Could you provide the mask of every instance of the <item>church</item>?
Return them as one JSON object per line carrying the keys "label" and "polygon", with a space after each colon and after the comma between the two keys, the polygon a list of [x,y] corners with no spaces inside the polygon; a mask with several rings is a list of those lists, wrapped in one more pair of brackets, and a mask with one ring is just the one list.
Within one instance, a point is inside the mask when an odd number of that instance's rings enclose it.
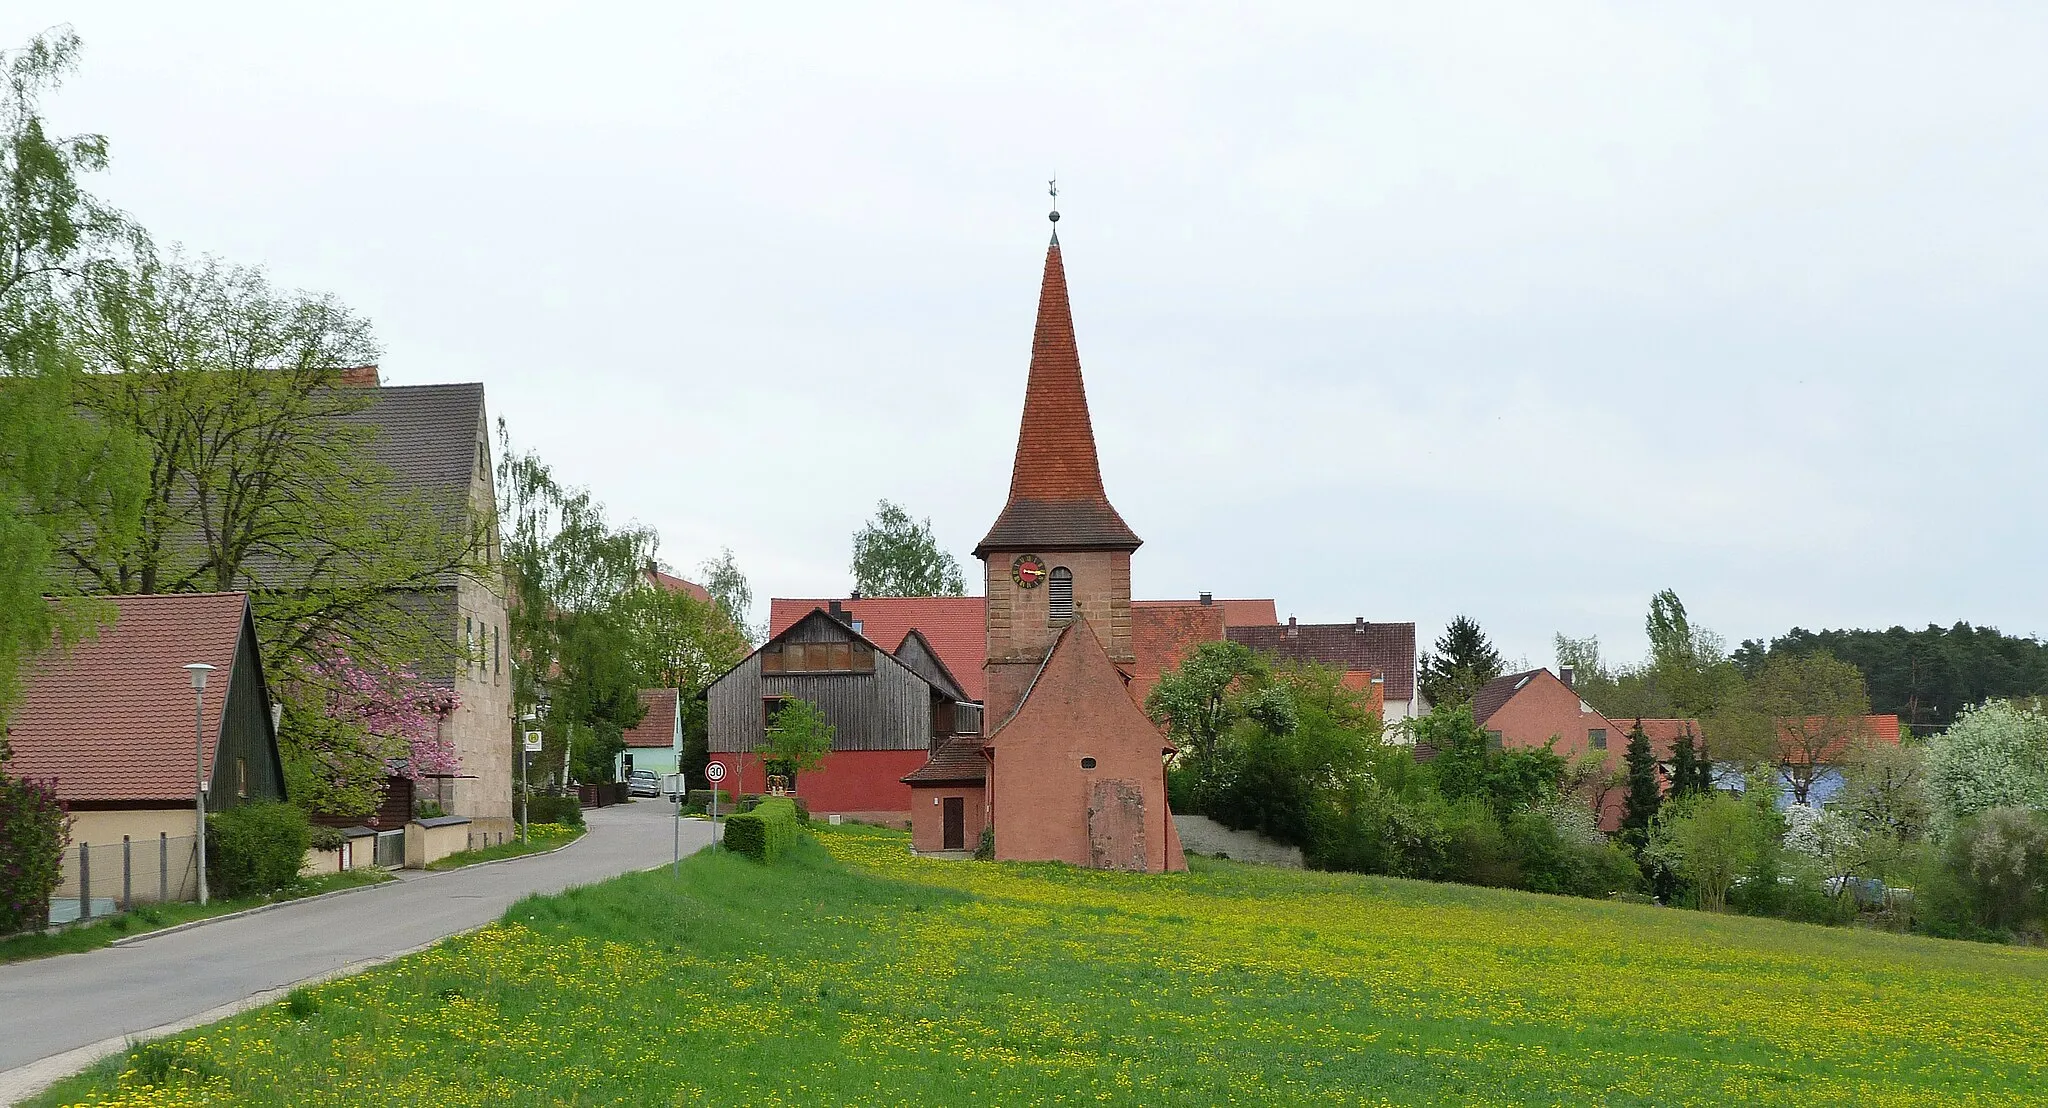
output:
{"label": "church", "polygon": [[1107,499],[1092,430],[1056,228],[1046,257],[1009,498],[974,554],[984,565],[986,609],[985,695],[981,734],[951,736],[938,744],[924,764],[901,779],[910,787],[913,849],[926,854],[973,851],[988,833],[998,860],[1061,861],[1084,867],[1157,872],[1187,868],[1167,799],[1165,762],[1172,749],[1136,703],[1128,686],[1135,674],[1130,564],[1141,541]]}

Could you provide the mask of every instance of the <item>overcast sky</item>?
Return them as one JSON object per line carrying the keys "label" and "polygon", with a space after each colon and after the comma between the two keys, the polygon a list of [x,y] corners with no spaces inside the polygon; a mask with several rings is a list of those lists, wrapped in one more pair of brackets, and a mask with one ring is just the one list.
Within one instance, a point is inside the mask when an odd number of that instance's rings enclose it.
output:
{"label": "overcast sky", "polygon": [[2048,413],[2048,6],[2019,4],[1638,5],[1105,5],[581,5],[574,14],[512,5],[11,3],[0,9],[0,44],[67,21],[86,39],[83,70],[48,108],[57,127],[108,134],[114,163],[93,187],[169,242],[268,268],[279,283],[332,292],[376,323],[387,383],[484,381],[493,416],[615,511],[659,529],[665,559],[686,570],[730,546],[761,598],[846,590],[851,533],[884,497],[929,517],[980,588],[972,551],[1006,493],[1047,230],[1045,180],[1057,172],[1076,326],[1110,498],[1146,542],[1132,566],[1138,596],[1273,596],[1283,619],[1416,621],[1425,640],[1461,610],[1480,620],[1508,656],[1550,664],[1552,632],[1599,635],[1611,659],[1640,656],[1647,598],[1666,585],[1731,642],[1794,627],[1982,622],[2023,634],[2047,633]]}

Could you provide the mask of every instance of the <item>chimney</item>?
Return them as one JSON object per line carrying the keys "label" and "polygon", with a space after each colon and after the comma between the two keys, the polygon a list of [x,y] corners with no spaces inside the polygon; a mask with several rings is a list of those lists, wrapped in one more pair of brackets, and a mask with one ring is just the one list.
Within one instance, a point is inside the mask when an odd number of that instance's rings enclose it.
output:
{"label": "chimney", "polygon": [[337,382],[342,387],[352,387],[375,388],[381,385],[378,365],[369,365],[341,368]]}
{"label": "chimney", "polygon": [[1364,634],[1366,629],[1364,620],[1362,616],[1357,616],[1354,620],[1354,634]]}
{"label": "chimney", "polygon": [[845,622],[845,612],[841,602],[835,599],[828,602],[828,614],[833,618]]}
{"label": "chimney", "polygon": [[1199,592],[1199,603],[1203,606],[1210,606],[1213,602],[1213,594],[1207,591]]}
{"label": "chimney", "polygon": [[1568,688],[1575,688],[1575,667],[1568,665],[1564,665],[1559,667],[1559,677],[1563,684]]}
{"label": "chimney", "polygon": [[851,590],[849,599],[854,600],[858,600],[862,599],[860,590],[858,588]]}
{"label": "chimney", "polygon": [[1297,621],[1295,616],[1290,615],[1287,624],[1286,636],[1291,638],[1298,637],[1298,632]]}

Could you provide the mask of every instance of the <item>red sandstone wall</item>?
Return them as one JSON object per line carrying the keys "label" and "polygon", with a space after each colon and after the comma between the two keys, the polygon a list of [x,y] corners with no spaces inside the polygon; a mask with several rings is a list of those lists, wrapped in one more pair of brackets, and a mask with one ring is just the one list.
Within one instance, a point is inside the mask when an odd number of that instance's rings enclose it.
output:
{"label": "red sandstone wall", "polygon": [[922,853],[944,850],[943,797],[963,797],[964,821],[964,849],[972,851],[978,848],[986,819],[985,790],[976,786],[920,786],[912,789],[911,820],[913,849]]}
{"label": "red sandstone wall", "polygon": [[[1004,860],[1060,861],[1086,867],[1092,865],[1089,818],[1090,796],[1099,781],[1121,779],[1133,783],[1143,800],[1146,867],[1152,871],[1185,869],[1166,798],[1161,735],[1129,698],[1121,678],[1087,628],[1077,628],[1062,645],[1018,717],[992,740],[996,751],[992,784],[997,858]],[[1081,768],[1082,758],[1095,758],[1094,769]]]}
{"label": "red sandstone wall", "polygon": [[[1011,566],[1020,552],[991,552],[985,563],[985,577],[988,599],[988,643],[989,679],[985,716],[993,728],[1009,715],[1062,626],[1049,622],[1047,583],[1031,589],[1020,588],[1011,578]],[[1111,658],[1127,664],[1132,663],[1130,554],[1105,551],[1054,552],[1033,550],[1050,568],[1065,567],[1073,573],[1076,616],[1087,620]]]}
{"label": "red sandstone wall", "polygon": [[[796,793],[805,800],[813,816],[837,813],[867,817],[886,814],[894,818],[906,818],[911,810],[910,788],[899,779],[924,765],[929,753],[921,750],[893,751],[835,751],[828,754],[820,768],[797,778]],[[719,787],[734,794],[764,792],[767,775],[758,754],[719,753],[712,759],[727,765],[727,778]],[[703,781],[692,781],[692,788],[707,787]]]}

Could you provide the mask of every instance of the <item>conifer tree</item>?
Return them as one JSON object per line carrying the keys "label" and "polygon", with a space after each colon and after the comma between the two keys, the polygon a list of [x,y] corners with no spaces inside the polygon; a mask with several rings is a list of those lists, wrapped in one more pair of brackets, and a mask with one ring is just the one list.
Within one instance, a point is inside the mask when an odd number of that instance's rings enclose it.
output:
{"label": "conifer tree", "polygon": [[1674,746],[1672,781],[1672,798],[1677,799],[1697,791],[1697,779],[1698,761],[1691,732],[1689,728],[1676,739]]}
{"label": "conifer tree", "polygon": [[1453,620],[1435,644],[1435,653],[1425,652],[1419,660],[1419,682],[1422,694],[1432,706],[1469,703],[1480,688],[1502,674],[1505,664],[1476,621],[1461,614]]}
{"label": "conifer tree", "polygon": [[1629,735],[1626,757],[1627,791],[1622,825],[1624,836],[1638,848],[1647,842],[1648,830],[1662,800],[1657,774],[1657,763],[1641,721],[1637,720]]}

